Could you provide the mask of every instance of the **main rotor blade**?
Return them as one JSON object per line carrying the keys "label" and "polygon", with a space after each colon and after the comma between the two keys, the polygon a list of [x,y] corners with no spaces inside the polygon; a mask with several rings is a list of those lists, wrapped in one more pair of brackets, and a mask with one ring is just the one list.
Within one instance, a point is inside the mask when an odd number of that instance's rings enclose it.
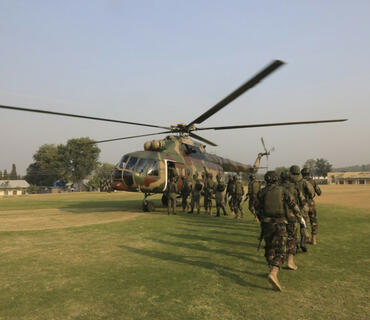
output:
{"label": "main rotor blade", "polygon": [[279,126],[294,125],[311,124],[324,123],[339,122],[343,122],[349,120],[347,119],[337,119],[333,120],[327,120],[307,121],[291,122],[271,123],[258,124],[244,125],[228,126],[214,127],[198,128],[194,129],[195,131],[202,130],[212,130],[210,129],[217,130],[223,130],[234,129],[249,128],[262,127]]}
{"label": "main rotor blade", "polygon": [[133,122],[119,120],[103,118],[94,117],[81,115],[72,114],[57,112],[44,110],[25,108],[10,106],[0,105],[0,108],[5,109],[20,111],[39,113],[56,115],[61,116],[89,119],[94,120],[111,122],[128,124],[142,126],[158,128],[165,129],[171,129],[168,127],[160,126],[149,124]]}
{"label": "main rotor blade", "polygon": [[188,128],[194,124],[199,124],[201,123],[210,117],[224,107],[257,84],[266,77],[282,65],[285,63],[279,60],[275,60],[253,77],[226,97],[196,119],[189,124],[185,127]]}
{"label": "main rotor blade", "polygon": [[267,149],[265,145],[263,137],[261,137],[261,141],[264,149],[266,153],[268,153],[267,150]]}
{"label": "main rotor blade", "polygon": [[149,134],[145,134],[141,135],[131,136],[119,138],[110,139],[97,141],[91,142],[94,143],[101,143],[115,141],[129,139],[141,137],[150,136],[161,134],[171,133],[171,131],[163,131],[165,132],[160,132]]}
{"label": "main rotor blade", "polygon": [[218,145],[210,141],[195,134],[191,132],[188,134],[193,138],[203,142],[212,146],[216,146]]}

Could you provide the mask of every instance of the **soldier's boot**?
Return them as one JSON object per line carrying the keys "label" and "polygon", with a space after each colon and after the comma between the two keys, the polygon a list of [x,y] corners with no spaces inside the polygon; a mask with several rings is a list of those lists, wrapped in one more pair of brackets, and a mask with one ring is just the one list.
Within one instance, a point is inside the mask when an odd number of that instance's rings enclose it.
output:
{"label": "soldier's boot", "polygon": [[293,254],[289,254],[288,257],[287,264],[287,268],[291,270],[297,270],[298,268],[295,263],[294,260],[294,256]]}
{"label": "soldier's boot", "polygon": [[271,285],[273,289],[273,290],[278,291],[282,291],[282,289],[277,276],[279,271],[279,267],[273,266],[268,276],[268,280]]}
{"label": "soldier's boot", "polygon": [[221,208],[217,207],[217,212],[216,216],[219,217],[220,217],[220,209]]}
{"label": "soldier's boot", "polygon": [[317,238],[316,234],[312,234],[312,245],[317,245]]}
{"label": "soldier's boot", "polygon": [[312,244],[310,243],[312,243],[310,238],[309,235],[307,228],[304,229],[305,239],[306,243]]}

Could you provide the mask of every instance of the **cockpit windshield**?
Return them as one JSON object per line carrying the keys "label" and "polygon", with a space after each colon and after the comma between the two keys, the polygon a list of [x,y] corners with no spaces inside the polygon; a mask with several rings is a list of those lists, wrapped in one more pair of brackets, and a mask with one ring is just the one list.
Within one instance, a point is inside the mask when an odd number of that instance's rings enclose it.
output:
{"label": "cockpit windshield", "polygon": [[129,170],[133,168],[135,165],[137,161],[137,158],[135,157],[130,157],[129,161],[127,162],[126,169],[130,169]]}
{"label": "cockpit windshield", "polygon": [[159,176],[159,171],[158,162],[155,160],[148,160],[148,164],[147,175],[150,176]]}
{"label": "cockpit windshield", "polygon": [[128,155],[124,155],[120,161],[117,165],[117,167],[121,168],[122,170],[125,166],[129,156]]}
{"label": "cockpit windshield", "polygon": [[139,159],[135,168],[135,171],[140,174],[143,174],[145,171],[146,166],[148,161],[147,159]]}

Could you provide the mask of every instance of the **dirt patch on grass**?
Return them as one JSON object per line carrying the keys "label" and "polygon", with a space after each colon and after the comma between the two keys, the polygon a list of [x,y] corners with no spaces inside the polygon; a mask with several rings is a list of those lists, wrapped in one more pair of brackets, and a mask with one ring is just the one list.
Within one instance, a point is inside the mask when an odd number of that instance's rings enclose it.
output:
{"label": "dirt patch on grass", "polygon": [[71,212],[60,209],[46,209],[22,210],[0,211],[0,231],[15,231],[38,230],[55,229],[73,227],[108,223],[127,220],[136,218],[140,216],[145,216],[144,213],[133,212],[111,211],[104,212],[104,209],[99,208],[99,211],[90,210],[87,212],[84,210]]}
{"label": "dirt patch on grass", "polygon": [[323,190],[322,196],[315,198],[316,202],[322,204],[333,204],[353,207],[370,209],[370,185],[324,185],[319,187]]}

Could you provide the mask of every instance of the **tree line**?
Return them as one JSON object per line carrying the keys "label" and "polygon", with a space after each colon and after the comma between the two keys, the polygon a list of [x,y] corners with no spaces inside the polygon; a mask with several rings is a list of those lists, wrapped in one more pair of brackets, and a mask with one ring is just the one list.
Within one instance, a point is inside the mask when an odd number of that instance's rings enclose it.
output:
{"label": "tree line", "polygon": [[21,176],[17,174],[16,165],[14,164],[12,164],[12,169],[10,173],[9,174],[6,168],[4,171],[1,171],[0,169],[0,180],[21,180],[22,178]]}
{"label": "tree line", "polygon": [[28,183],[38,186],[52,186],[56,181],[72,182],[81,186],[83,180],[93,174],[90,180],[89,184],[92,189],[98,188],[99,179],[110,177],[112,171],[114,166],[106,163],[101,164],[98,160],[101,151],[94,142],[94,141],[87,137],[72,139],[68,140],[66,144],[61,144],[57,145],[51,144],[45,144],[40,147],[33,156],[34,162],[29,165],[27,169],[27,173],[25,178]]}
{"label": "tree line", "polygon": [[[317,158],[319,159],[309,159],[303,164],[302,168],[305,167],[310,169],[311,176],[316,177],[327,177],[327,173],[331,171],[332,171],[332,167],[333,167],[328,160],[321,158]],[[279,167],[275,168],[275,170],[279,175],[282,171],[286,171],[290,169],[287,167],[281,166],[283,167]]]}

